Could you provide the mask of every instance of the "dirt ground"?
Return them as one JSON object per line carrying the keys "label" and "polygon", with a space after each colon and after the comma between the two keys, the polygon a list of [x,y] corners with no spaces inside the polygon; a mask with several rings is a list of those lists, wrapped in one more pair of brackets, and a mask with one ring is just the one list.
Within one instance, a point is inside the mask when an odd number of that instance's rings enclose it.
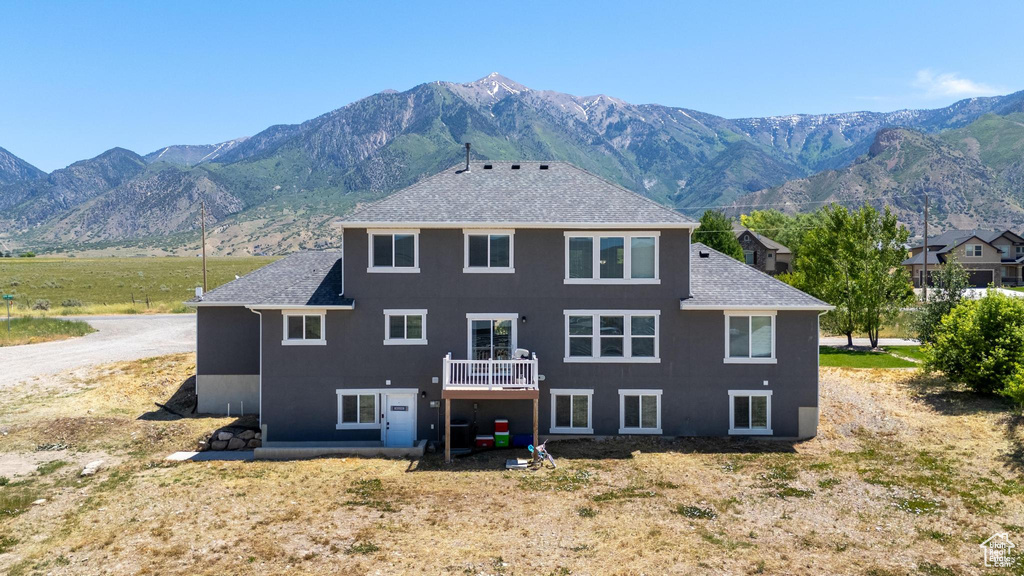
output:
{"label": "dirt ground", "polygon": [[[1024,562],[1004,572],[986,572],[978,544],[998,531],[1024,547],[1024,435],[1020,418],[1006,404],[950,388],[911,369],[868,370],[822,369],[820,436],[801,443],[746,439],[563,441],[548,444],[560,467],[536,472],[502,471],[505,458],[525,455],[503,450],[464,458],[449,466],[430,453],[422,461],[342,458],[295,462],[167,462],[163,458],[231,420],[220,418],[180,418],[155,407],[188,391],[195,360],[186,354],[111,365],[88,372],[40,380],[8,389],[0,397],[0,474],[9,478],[0,489],[0,572],[12,574],[742,574],[1021,574]],[[83,464],[99,458],[105,464],[94,477],[79,477]]]}

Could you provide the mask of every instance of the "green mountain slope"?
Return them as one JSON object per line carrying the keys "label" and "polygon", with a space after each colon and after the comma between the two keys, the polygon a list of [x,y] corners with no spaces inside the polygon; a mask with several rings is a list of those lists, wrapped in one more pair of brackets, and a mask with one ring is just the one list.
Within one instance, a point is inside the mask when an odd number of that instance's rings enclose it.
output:
{"label": "green mountain slope", "polygon": [[[21,243],[41,249],[129,243],[183,248],[195,245],[198,203],[206,199],[214,242],[224,251],[273,251],[334,245],[338,239],[326,221],[366,201],[376,199],[461,160],[462,143],[470,141],[475,159],[512,160],[565,160],[681,210],[748,200],[752,193],[764,198],[813,197],[854,193],[861,189],[893,194],[933,177],[953,194],[981,194],[975,216],[981,223],[998,212],[981,209],[1023,172],[1006,141],[1020,142],[1014,127],[1024,94],[965,100],[943,109],[790,116],[731,120],[692,110],[655,105],[635,105],[605,95],[581,96],[530,89],[496,73],[471,83],[432,82],[401,92],[386,90],[300,124],[273,126],[253,136],[214,145],[165,147],[144,157],[119,148],[34,180],[0,181],[0,228],[11,231]],[[868,154],[879,132],[895,125],[920,130],[923,141],[904,136],[897,168],[882,170],[888,143]],[[958,133],[968,125],[978,127],[978,134]],[[920,158],[937,158],[935,167]],[[924,149],[919,159],[909,150]]]}

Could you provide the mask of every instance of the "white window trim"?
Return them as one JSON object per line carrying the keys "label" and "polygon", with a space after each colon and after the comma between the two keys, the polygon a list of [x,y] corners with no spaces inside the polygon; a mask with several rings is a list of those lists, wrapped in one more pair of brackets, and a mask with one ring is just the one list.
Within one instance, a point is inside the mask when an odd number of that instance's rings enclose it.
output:
{"label": "white window trim", "polygon": [[[550,389],[551,409],[551,417],[549,431],[550,434],[593,434],[593,389]],[[588,416],[587,421],[589,426],[585,428],[581,427],[556,427],[556,411],[555,409],[557,396],[588,396]]]}
{"label": "white window trim", "polygon": [[[287,346],[319,346],[326,345],[326,310],[322,309],[287,309],[282,311],[282,345]],[[288,339],[288,318],[291,316],[319,316],[321,324],[321,335],[320,339]],[[305,328],[305,320],[303,322]]]}
{"label": "white window trim", "polygon": [[[384,319],[384,345],[427,345],[427,309],[383,309]],[[422,317],[422,338],[416,339],[403,338],[401,339],[394,339],[390,337],[390,316],[409,316],[414,316],[418,315]]]}
{"label": "white window trim", "polygon": [[[725,317],[724,324],[724,341],[725,345],[724,364],[777,364],[776,351],[776,337],[777,311],[773,310],[758,311],[750,310],[726,310],[724,313]],[[752,357],[742,358],[734,358],[729,356],[730,352],[729,327],[730,323],[730,317],[739,317],[770,316],[772,320],[771,323],[772,334],[771,339],[771,356],[766,358],[756,358]],[[749,355],[752,339],[752,332],[750,340],[748,343],[748,353]]]}
{"label": "white window trim", "polygon": [[[515,231],[510,229],[464,229],[464,264],[463,273],[485,274],[490,273],[515,273]],[[492,267],[489,265],[490,257],[490,235],[505,235],[509,236],[509,267]],[[470,267],[469,262],[469,236],[488,236],[488,266],[484,267]]]}
{"label": "white window trim", "polygon": [[[976,258],[983,257],[984,251],[982,244],[974,243],[969,244],[965,244],[965,248],[964,251],[965,257]],[[976,255],[977,250],[971,250],[974,248],[981,248],[981,253]]]}
{"label": "white window trim", "polygon": [[467,359],[472,358],[472,350],[473,346],[472,335],[472,320],[510,320],[512,329],[511,332],[511,347],[513,352],[518,346],[518,325],[519,313],[497,313],[493,314],[487,313],[466,313],[467,323]]}
{"label": "white window trim", "polygon": [[[377,429],[381,427],[381,389],[337,389],[337,415],[336,430],[354,430]],[[342,423],[342,397],[349,395],[373,395],[375,408],[373,423]]]}
{"label": "white window trim", "polygon": [[[771,416],[772,404],[772,391],[768,390],[728,390],[729,402],[729,435],[772,435],[772,420]],[[735,421],[734,407],[735,409],[734,396],[761,396],[767,398],[766,408],[767,418],[767,428],[763,429],[752,429],[754,428],[740,429],[734,428]]]}
{"label": "white window trim", "polygon": [[[368,239],[368,248],[367,273],[419,273],[420,269],[419,254],[420,256],[419,235],[419,229],[367,229]],[[373,265],[373,236],[378,235],[394,235],[396,234],[411,234],[414,238],[414,265],[412,268],[406,267],[396,267],[393,265],[389,267],[378,267]],[[392,238],[392,262],[394,262],[394,241]]]}
{"label": "white window trim", "polygon": [[[564,310],[564,324],[563,328],[564,344],[563,363],[660,363],[660,310]],[[600,316],[624,316],[624,330],[623,357],[600,357]],[[632,338],[630,316],[654,316],[655,322],[654,347],[654,357],[632,357]],[[570,356],[569,316],[593,316],[592,357]]]}
{"label": "white window trim", "polygon": [[[662,435],[662,390],[658,389],[619,389],[619,410],[620,422],[619,435],[634,434],[645,434]],[[643,396],[650,395],[656,396],[657,408],[657,428],[625,428],[624,399],[627,396]]]}
{"label": "white window trim", "polygon": [[[660,233],[655,231],[567,231],[564,234],[564,284],[607,284],[612,285],[633,284],[644,285],[660,284]],[[603,237],[624,237],[624,257],[623,268],[624,278],[600,278],[600,247],[599,240]],[[655,241],[654,266],[654,278],[631,278],[631,237],[654,237]],[[570,255],[569,250],[570,238],[591,237],[593,264],[592,271],[594,278],[570,278]]]}

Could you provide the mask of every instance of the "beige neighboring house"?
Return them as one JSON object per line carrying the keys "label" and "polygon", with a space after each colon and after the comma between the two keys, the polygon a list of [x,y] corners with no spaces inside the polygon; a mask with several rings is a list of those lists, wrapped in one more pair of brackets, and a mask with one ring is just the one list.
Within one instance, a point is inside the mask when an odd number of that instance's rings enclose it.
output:
{"label": "beige neighboring house", "polygon": [[911,256],[902,263],[909,270],[915,287],[921,287],[924,282],[924,262],[927,257],[929,280],[940,265],[954,259],[960,262],[968,272],[969,284],[974,287],[1001,286],[1024,286],[1023,270],[1024,266],[1024,238],[1009,230],[951,230],[928,239],[927,252],[922,242],[910,247]]}
{"label": "beige neighboring house", "polygon": [[746,263],[751,266],[763,272],[773,275],[789,272],[791,268],[792,253],[789,248],[763,235],[750,230],[735,223],[733,230],[743,250]]}

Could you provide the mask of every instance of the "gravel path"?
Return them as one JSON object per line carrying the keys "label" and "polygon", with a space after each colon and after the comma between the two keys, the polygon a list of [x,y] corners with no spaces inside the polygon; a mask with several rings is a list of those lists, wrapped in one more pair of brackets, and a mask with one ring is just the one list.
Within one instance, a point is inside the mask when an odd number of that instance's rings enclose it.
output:
{"label": "gravel path", "polygon": [[196,341],[195,314],[167,314],[163,315],[97,316],[73,318],[87,322],[98,331],[80,338],[20,346],[0,347],[0,389],[37,377],[95,365],[175,353],[194,351]]}

